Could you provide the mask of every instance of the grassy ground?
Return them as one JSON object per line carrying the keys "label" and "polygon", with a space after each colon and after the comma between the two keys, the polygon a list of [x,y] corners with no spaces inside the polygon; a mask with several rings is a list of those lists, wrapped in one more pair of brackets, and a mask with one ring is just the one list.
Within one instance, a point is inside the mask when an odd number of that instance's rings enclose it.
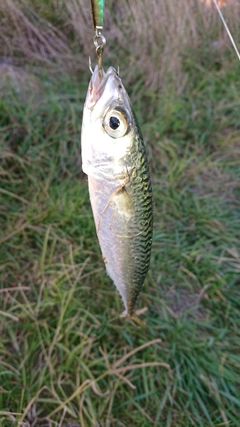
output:
{"label": "grassy ground", "polygon": [[86,176],[82,175],[79,144],[82,107],[87,85],[87,76],[82,77],[83,84],[62,76],[58,81],[43,75],[39,80],[28,75],[25,81],[31,82],[31,92],[26,85],[19,93],[6,84],[1,103],[1,177],[0,200],[1,223],[0,288],[1,308],[0,425],[6,427],[14,425],[31,426],[175,426],[239,426],[240,397],[239,314],[240,304],[239,277],[240,261],[239,144],[240,130],[238,63],[235,68],[217,72],[192,70],[192,79],[185,93],[176,97],[169,91],[160,95],[143,88],[132,90],[132,95],[145,137],[152,176],[155,206],[155,220],[151,267],[138,306],[149,307],[145,317],[148,330],[143,330],[130,322],[117,318],[122,310],[121,300],[105,271],[98,246],[88,197]]}
{"label": "grassy ground", "polygon": [[[59,72],[56,77],[42,68],[6,68],[1,73],[0,134],[0,427],[47,427],[118,427],[138,426],[145,427],[232,426],[239,427],[240,423],[240,275],[240,179],[239,156],[240,152],[239,65],[227,50],[222,56],[219,51],[195,50],[181,57],[181,81],[185,82],[181,91],[169,80],[161,91],[145,87],[143,79],[131,73],[128,89],[144,134],[151,172],[154,196],[154,236],[150,270],[137,308],[148,306],[148,310],[144,316],[147,326],[146,330],[118,317],[123,309],[120,297],[106,274],[96,236],[87,189],[87,180],[81,170],[80,145],[81,114],[89,76],[79,71],[77,77]],[[12,78],[7,78],[10,69]]]}

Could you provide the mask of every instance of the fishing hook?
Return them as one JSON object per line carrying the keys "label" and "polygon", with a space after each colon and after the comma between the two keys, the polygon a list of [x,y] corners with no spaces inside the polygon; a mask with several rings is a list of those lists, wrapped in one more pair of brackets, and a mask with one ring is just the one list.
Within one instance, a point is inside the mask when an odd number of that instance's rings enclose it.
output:
{"label": "fishing hook", "polygon": [[89,69],[91,73],[92,75],[93,73],[93,71],[91,63],[91,58],[89,55]]}
{"label": "fishing hook", "polygon": [[102,65],[102,61],[103,51],[106,44],[106,40],[104,36],[102,34],[103,25],[104,13],[104,0],[91,0],[92,14],[93,22],[93,26],[95,31],[95,35],[93,40],[98,60],[98,68],[99,76],[102,77],[103,73]]}
{"label": "fishing hook", "polygon": [[106,40],[104,36],[102,35],[101,30],[102,29],[96,28],[95,31],[95,36],[93,40],[96,50],[96,52],[98,60],[98,66],[99,76],[103,77],[102,76],[102,58],[104,47],[106,44]]}

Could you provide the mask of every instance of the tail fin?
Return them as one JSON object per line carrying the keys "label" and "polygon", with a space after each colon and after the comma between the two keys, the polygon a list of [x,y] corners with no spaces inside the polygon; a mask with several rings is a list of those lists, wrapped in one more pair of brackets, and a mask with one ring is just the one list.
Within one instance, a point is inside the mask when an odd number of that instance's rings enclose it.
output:
{"label": "tail fin", "polygon": [[146,307],[143,308],[136,311],[132,314],[129,314],[126,310],[119,316],[122,317],[126,317],[132,320],[137,324],[142,327],[146,329],[147,327],[146,323],[141,320],[138,316],[141,315],[147,311],[149,309]]}

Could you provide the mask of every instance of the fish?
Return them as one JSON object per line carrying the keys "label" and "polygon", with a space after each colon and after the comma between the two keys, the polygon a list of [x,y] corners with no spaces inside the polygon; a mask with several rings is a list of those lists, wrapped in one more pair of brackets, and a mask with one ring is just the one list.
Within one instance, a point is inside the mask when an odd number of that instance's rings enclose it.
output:
{"label": "fish", "polygon": [[153,223],[153,210],[152,189],[149,168],[145,149],[142,134],[129,98],[117,71],[112,66],[105,72],[102,67],[100,72],[97,64],[90,81],[84,106],[81,135],[82,169],[88,176],[88,183],[90,199],[98,238],[107,273],[114,283],[122,298],[125,310],[121,316],[136,317],[135,306],[149,267],[152,241]]}

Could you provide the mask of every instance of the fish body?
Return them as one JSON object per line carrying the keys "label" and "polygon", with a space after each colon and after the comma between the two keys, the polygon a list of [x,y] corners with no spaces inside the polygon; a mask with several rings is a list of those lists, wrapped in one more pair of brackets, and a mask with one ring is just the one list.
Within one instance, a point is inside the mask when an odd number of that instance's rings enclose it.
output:
{"label": "fish body", "polygon": [[91,79],[84,108],[81,139],[82,147],[82,169],[88,176],[89,192],[97,234],[107,272],[117,288],[123,300],[126,315],[134,316],[135,305],[149,267],[152,237],[153,216],[152,193],[149,170],[142,135],[138,125],[127,93],[115,69],[111,66],[106,73],[102,70],[100,75],[96,66]]}

